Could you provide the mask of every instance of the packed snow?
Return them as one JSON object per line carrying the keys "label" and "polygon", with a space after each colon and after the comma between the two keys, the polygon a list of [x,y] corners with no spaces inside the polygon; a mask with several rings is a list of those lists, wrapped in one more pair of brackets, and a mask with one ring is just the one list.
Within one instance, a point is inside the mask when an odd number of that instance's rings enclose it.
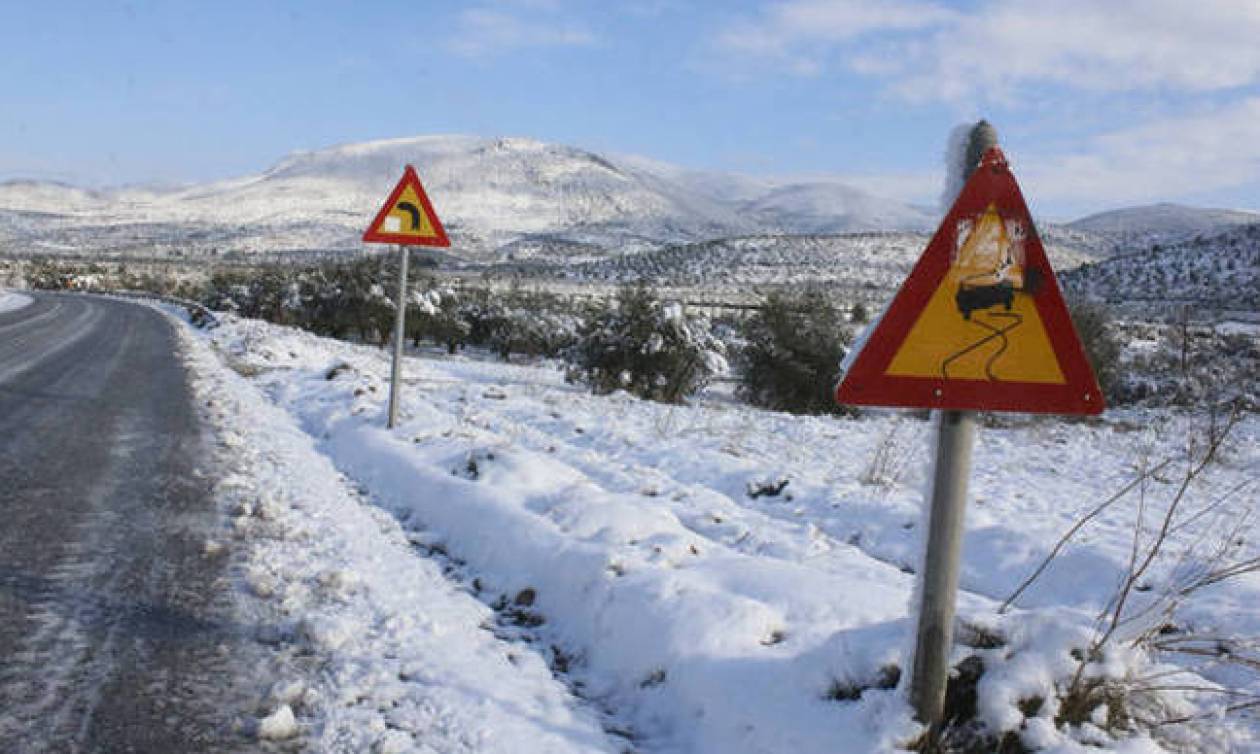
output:
{"label": "packed snow", "polygon": [[0,314],[21,309],[33,303],[33,299],[24,294],[0,289]]}
{"label": "packed snow", "polygon": [[[220,328],[196,338],[194,366],[220,426],[246,460],[229,493],[240,507],[232,533],[254,543],[241,586],[276,613],[307,668],[276,692],[258,733],[301,733],[331,751],[415,751],[872,752],[897,750],[919,734],[897,678],[912,627],[910,599],[919,549],[929,423],[908,414],[878,413],[858,418],[802,417],[750,409],[718,390],[682,407],[644,402],[621,393],[599,398],[565,383],[555,363],[515,364],[414,352],[404,365],[401,426],[384,429],[387,353],[229,315]],[[975,454],[959,607],[962,629],[954,660],[982,659],[977,718],[1039,750],[1160,752],[1179,744],[1197,751],[1260,751],[1260,723],[1243,713],[1170,728],[1159,742],[1143,734],[1111,737],[1102,718],[1057,728],[1055,686],[1071,672],[1133,558],[1135,517],[1149,537],[1179,484],[1175,461],[1090,521],[1004,615],[997,607],[1033,572],[1073,524],[1152,465],[1202,439],[1208,425],[1191,414],[1117,411],[1100,421],[1006,418],[982,429]],[[1136,610],[1152,605],[1221,547],[1243,561],[1259,554],[1251,526],[1260,466],[1260,420],[1241,420],[1209,471],[1192,483],[1171,539],[1174,556],[1150,569],[1130,599]],[[1108,673],[1151,680],[1150,703],[1187,718],[1217,711],[1239,694],[1260,694],[1260,682],[1240,664],[1170,652],[1155,656],[1119,641],[1106,654]],[[1243,640],[1260,636],[1260,578],[1250,574],[1203,588],[1159,629]]]}
{"label": "packed snow", "polygon": [[[364,500],[356,485],[338,472],[282,410],[270,404],[239,375],[224,367],[205,342],[186,337],[195,390],[217,435],[228,470],[217,491],[225,519],[222,536],[235,539],[246,554],[236,570],[242,611],[262,643],[276,647],[276,667],[267,669],[274,681],[263,695],[253,734],[265,742],[300,738],[311,750],[333,752],[499,752],[503,754],[616,751],[593,714],[577,705],[569,690],[553,678],[542,655],[529,645],[502,640],[489,630],[493,612],[445,577],[438,561],[416,556],[415,543],[397,521]],[[209,551],[222,546],[211,540]]]}

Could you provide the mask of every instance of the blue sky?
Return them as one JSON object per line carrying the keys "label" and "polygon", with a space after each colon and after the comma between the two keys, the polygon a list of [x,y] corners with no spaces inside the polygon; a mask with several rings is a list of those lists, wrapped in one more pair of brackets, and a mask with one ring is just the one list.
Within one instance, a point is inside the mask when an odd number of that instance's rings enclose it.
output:
{"label": "blue sky", "polygon": [[944,142],[955,123],[983,115],[993,121],[1035,210],[1059,217],[1156,200],[1260,210],[1260,3],[1255,0],[976,0],[967,3],[924,0],[730,0],[474,0],[470,2],[69,2],[4,4],[0,19],[0,179],[33,176],[89,185],[201,181],[258,172],[293,150],[429,132],[525,136],[610,152],[638,154],[693,167],[772,175],[841,174],[861,189],[930,204],[941,190]]}

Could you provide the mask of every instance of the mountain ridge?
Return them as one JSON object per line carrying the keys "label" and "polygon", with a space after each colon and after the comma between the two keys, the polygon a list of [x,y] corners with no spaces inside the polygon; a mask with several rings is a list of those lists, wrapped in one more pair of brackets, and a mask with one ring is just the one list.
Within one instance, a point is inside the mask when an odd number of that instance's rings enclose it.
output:
{"label": "mountain ridge", "polygon": [[[36,211],[59,215],[62,235],[81,235],[96,227],[105,241],[121,225],[149,225],[161,241],[178,241],[181,226],[200,225],[242,229],[233,243],[228,232],[215,233],[219,244],[236,251],[282,250],[311,243],[307,232],[295,244],[294,229],[304,226],[324,226],[329,231],[322,242],[330,250],[359,248],[358,235],[407,162],[416,164],[439,213],[458,248],[476,258],[493,258],[498,250],[535,239],[598,247],[616,253],[661,245],[756,233],[837,232],[875,229],[925,229],[935,218],[921,209],[830,181],[788,183],[733,174],[691,170],[644,158],[604,155],[583,149],[517,137],[491,138],[457,135],[428,135],[341,145],[291,153],[259,173],[166,190],[88,190],[66,185],[12,182],[0,183],[0,211]],[[837,205],[834,212],[820,214],[817,206],[793,206],[791,201],[773,201],[773,193],[785,191],[828,195]],[[63,247],[55,227],[22,239],[36,246]],[[5,237],[6,224],[0,220],[0,241]],[[8,236],[19,235],[10,221]]]}
{"label": "mountain ridge", "polygon": [[1145,234],[1153,236],[1183,237],[1201,233],[1214,233],[1229,227],[1260,222],[1260,212],[1245,210],[1196,207],[1170,202],[1162,202],[1154,204],[1134,206],[1094,213],[1067,223],[1067,227],[1088,232],[1126,235]]}
{"label": "mountain ridge", "polygon": [[[835,177],[778,178],[693,169],[642,156],[609,154],[526,138],[430,134],[343,144],[289,153],[260,172],[201,184],[87,189],[56,181],[0,180],[0,250],[11,248],[41,254],[73,253],[112,256],[287,253],[314,251],[349,253],[362,250],[361,231],[407,163],[415,164],[454,243],[453,256],[473,262],[593,259],[722,239],[755,236],[809,236],[872,232],[931,232],[939,221],[937,211],[877,196]],[[1260,214],[1162,204],[1097,213],[1066,224],[1038,223],[1045,234],[1093,259],[1227,227]]]}

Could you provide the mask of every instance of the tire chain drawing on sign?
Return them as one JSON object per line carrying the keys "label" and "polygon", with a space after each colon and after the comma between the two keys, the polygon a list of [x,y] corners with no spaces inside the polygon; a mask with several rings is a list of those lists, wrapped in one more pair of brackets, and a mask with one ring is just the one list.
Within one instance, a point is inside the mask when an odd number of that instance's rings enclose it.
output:
{"label": "tire chain drawing on sign", "polygon": [[995,367],[1010,348],[1012,333],[1026,321],[1031,304],[1022,298],[1036,296],[1040,275],[1036,268],[1025,268],[1023,243],[1028,231],[1020,220],[1002,218],[991,203],[979,218],[960,220],[955,235],[956,243],[945,285],[955,290],[954,303],[960,316],[974,325],[977,339],[945,357],[941,363],[941,376],[949,380],[953,366],[955,377],[975,377],[982,357],[984,378],[999,380]]}

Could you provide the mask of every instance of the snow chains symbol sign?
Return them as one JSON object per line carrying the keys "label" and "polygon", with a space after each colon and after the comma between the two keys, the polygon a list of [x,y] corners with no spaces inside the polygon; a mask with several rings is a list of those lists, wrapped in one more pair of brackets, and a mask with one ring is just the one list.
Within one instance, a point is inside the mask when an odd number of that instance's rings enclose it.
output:
{"label": "snow chains symbol sign", "polygon": [[1070,319],[1057,282],[1018,187],[1001,150],[994,146],[987,152],[837,389],[836,400],[844,404],[1096,415],[1104,409],[1101,393]]}

